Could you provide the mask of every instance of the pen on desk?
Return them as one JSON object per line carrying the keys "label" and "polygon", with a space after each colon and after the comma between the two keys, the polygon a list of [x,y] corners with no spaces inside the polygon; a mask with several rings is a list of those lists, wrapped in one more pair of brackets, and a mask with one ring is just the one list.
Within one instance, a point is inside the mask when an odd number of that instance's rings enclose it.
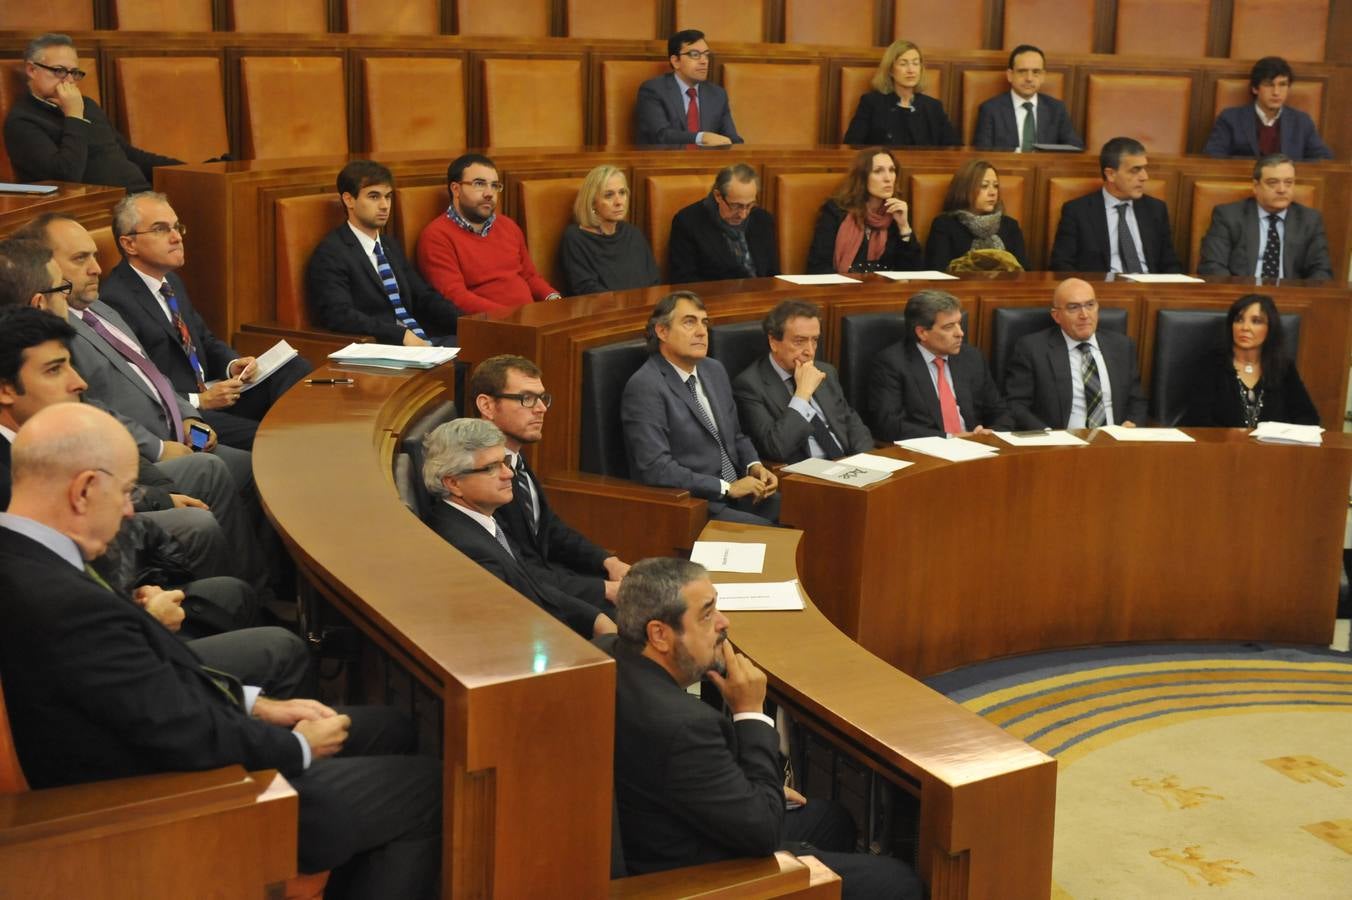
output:
{"label": "pen on desk", "polygon": [[353,378],[313,378],[311,379],[306,379],[305,383],[309,385],[349,385],[354,384]]}
{"label": "pen on desk", "polygon": [[1050,433],[1051,429],[1049,428],[1045,428],[1041,429],[1024,431],[1015,431],[1011,434],[1016,437],[1027,438],[1042,436]]}

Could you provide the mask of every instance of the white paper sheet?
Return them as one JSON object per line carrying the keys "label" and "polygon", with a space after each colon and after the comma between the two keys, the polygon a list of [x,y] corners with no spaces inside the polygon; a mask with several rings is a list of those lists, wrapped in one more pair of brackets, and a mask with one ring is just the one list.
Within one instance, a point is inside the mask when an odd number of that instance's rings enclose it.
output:
{"label": "white paper sheet", "polygon": [[875,470],[889,472],[895,472],[913,465],[912,462],[870,453],[858,453],[853,455],[841,458],[838,462]]}
{"label": "white paper sheet", "polygon": [[778,275],[777,278],[796,285],[858,284],[858,280],[834,273],[821,274]]}
{"label": "white paper sheet", "polygon": [[946,438],[934,436],[895,441],[896,445],[912,451],[954,462],[989,458],[998,452],[998,448],[978,442],[957,438]]}
{"label": "white paper sheet", "polygon": [[330,354],[327,358],[340,362],[386,368],[431,368],[454,359],[459,351],[459,347],[411,347],[370,343],[353,343]]}
{"label": "white paper sheet", "polygon": [[257,372],[253,380],[243,385],[242,391],[247,392],[262,383],[279,368],[298,355],[298,351],[285,340],[280,340],[264,353],[255,358]]}
{"label": "white paper sheet", "polygon": [[933,280],[958,280],[957,276],[935,270],[926,270],[922,271],[878,271],[873,273],[896,281]]}
{"label": "white paper sheet", "polygon": [[1178,443],[1195,442],[1193,438],[1176,428],[1131,428],[1123,426],[1113,425],[1100,428],[1114,439],[1125,442],[1174,442]]}
{"label": "white paper sheet", "polygon": [[1316,425],[1302,425],[1269,421],[1263,421],[1249,434],[1261,442],[1285,444],[1296,444],[1310,446],[1321,446],[1324,429]]}
{"label": "white paper sheet", "polygon": [[804,602],[798,588],[797,579],[781,582],[753,583],[715,583],[718,594],[717,605],[721,611],[755,611],[800,610],[804,609]]}
{"label": "white paper sheet", "polygon": [[1180,274],[1148,273],[1140,273],[1128,274],[1122,273],[1118,277],[1138,283],[1151,284],[1196,283],[1204,283],[1204,279]]}
{"label": "white paper sheet", "polygon": [[766,543],[725,542],[713,541],[695,541],[691,553],[691,561],[704,565],[710,571],[749,573],[759,574],[763,572]]}
{"label": "white paper sheet", "polygon": [[863,487],[884,480],[890,476],[889,472],[860,466],[840,461],[809,458],[785,467],[782,471],[797,474],[801,474],[852,487]]}
{"label": "white paper sheet", "polygon": [[1064,430],[1049,431],[1039,432],[995,432],[996,436],[1012,446],[1086,446],[1088,442]]}

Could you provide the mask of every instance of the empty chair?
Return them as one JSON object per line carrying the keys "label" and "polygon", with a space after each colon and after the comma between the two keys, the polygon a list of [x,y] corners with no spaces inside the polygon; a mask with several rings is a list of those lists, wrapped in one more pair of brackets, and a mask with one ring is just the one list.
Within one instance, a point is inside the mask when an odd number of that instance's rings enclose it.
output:
{"label": "empty chair", "polygon": [[741,0],[731,3],[726,0],[675,0],[675,29],[680,30],[692,28],[703,30],[719,42],[742,43],[758,43],[765,40],[765,0]]}
{"label": "empty chair", "polygon": [[244,159],[264,159],[347,154],[346,95],[342,58],[334,56],[246,57],[240,59],[242,120],[241,152]]}
{"label": "empty chair", "polygon": [[[877,3],[872,0],[834,0],[828,4],[817,0],[784,0],[784,30],[786,43],[797,43],[856,46],[872,46],[875,42],[874,16]],[[713,31],[713,25],[705,25],[706,30]]]}
{"label": "empty chair", "polygon": [[229,7],[232,27],[235,32],[296,33],[323,33],[328,31],[327,0],[230,0]]}
{"label": "empty chair", "polygon": [[1130,55],[1149,55],[1188,58],[1199,58],[1206,55],[1210,22],[1211,0],[1117,0],[1115,39],[1115,53]]}
{"label": "empty chair", "polygon": [[581,57],[565,59],[532,59],[488,58],[483,60],[483,94],[486,125],[485,139],[488,146],[498,149],[513,147],[580,147],[585,144],[583,77]]}
{"label": "empty chair", "polygon": [[652,243],[652,249],[665,279],[669,270],[668,259],[668,246],[672,220],[679,210],[701,199],[709,193],[714,179],[715,171],[704,174],[674,175],[660,175],[650,176],[644,179],[645,201],[645,229]]}
{"label": "empty chair", "polygon": [[820,96],[821,66],[817,64],[765,63],[738,63],[725,64],[722,71],[722,85],[728,93],[728,101],[739,133],[748,143],[815,145],[820,141]]}
{"label": "empty chair", "polygon": [[1325,58],[1330,6],[1329,0],[1234,0],[1229,57],[1251,59],[1272,55],[1281,56],[1290,61],[1322,62]]}
{"label": "empty chair", "polygon": [[[979,107],[988,99],[999,96],[1009,96],[1010,84],[1007,78],[1007,70],[987,69],[964,69],[961,74],[961,115],[959,123],[965,144],[972,144]],[[1060,72],[1047,72],[1039,93],[1065,101],[1065,74]]]}
{"label": "empty chair", "polygon": [[777,237],[780,251],[781,271],[792,274],[805,272],[807,259],[820,207],[840,184],[842,176],[840,172],[806,172],[802,173],[781,173],[774,176]]}
{"label": "empty chair", "polygon": [[986,0],[948,0],[940,11],[931,0],[894,0],[894,22],[893,39],[904,39],[931,50],[945,49],[956,50],[968,50],[982,47],[985,40]]}
{"label": "empty chair", "polygon": [[579,468],[585,472],[623,478],[629,477],[627,453],[622,429],[619,427],[621,399],[628,380],[647,360],[648,354],[644,340],[636,339],[624,342],[593,347],[582,352],[582,367],[579,436]]}
{"label": "empty chair", "polygon": [[94,0],[47,0],[41,3],[8,2],[0,5],[0,31],[51,32],[87,31],[94,29]]}
{"label": "empty chair", "polygon": [[383,0],[379,3],[368,0],[345,0],[344,6],[348,33],[361,34],[433,35],[441,34],[441,14],[439,0]]}
{"label": "empty chair", "polygon": [[[872,428],[868,407],[868,387],[873,359],[879,352],[903,339],[906,334],[903,310],[848,315],[841,317],[840,354],[838,369],[843,391],[850,406],[861,414]],[[963,324],[965,331],[966,317],[965,312]]]}
{"label": "empty chair", "polygon": [[767,352],[767,341],[760,318],[747,321],[714,325],[709,330],[709,341],[708,356],[721,362],[729,374],[729,378],[735,380],[738,374]]}
{"label": "empty chair", "polygon": [[283,198],[275,202],[275,267],[276,277],[274,315],[278,324],[287,328],[304,329],[311,327],[306,292],[306,269],[311,255],[324,236],[346,220],[346,210],[339,197],[333,193]]}
{"label": "empty chair", "polygon": [[[220,60],[215,57],[118,57],[115,61],[120,114],[124,127],[124,135],[132,145],[189,162],[198,162],[221,156],[229,151]],[[193,98],[191,103],[166,103],[165,86],[170,83],[180,95]]]}
{"label": "empty chair", "polygon": [[509,3],[501,0],[455,0],[457,19],[456,33],[463,35],[507,35],[523,37],[546,37],[550,35],[552,8],[551,0],[513,0]]}
{"label": "empty chair", "polygon": [[1089,74],[1086,120],[1086,148],[1093,151],[1113,137],[1127,135],[1139,140],[1152,155],[1175,155],[1186,153],[1193,81],[1186,76],[1119,74]]}
{"label": "empty chair", "polygon": [[466,118],[463,62],[460,58],[368,56],[362,59],[366,145],[371,153],[407,151],[442,151],[453,157],[463,150],[466,143]]}
{"label": "empty chair", "polygon": [[622,13],[617,13],[614,0],[568,0],[566,16],[566,34],[572,37],[651,40],[664,35],[658,35],[659,11],[660,3],[656,0],[631,0],[624,5]]}
{"label": "empty chair", "polygon": [[1096,0],[1004,0],[1003,43],[1004,49],[1011,49],[1021,43],[1034,43],[1050,54],[1087,54],[1094,51],[1094,42]]}
{"label": "empty chair", "polygon": [[113,0],[112,7],[117,29],[123,31],[162,31],[209,32],[213,30],[213,5],[211,0]]}
{"label": "empty chair", "polygon": [[634,113],[638,89],[644,81],[671,71],[671,66],[667,60],[605,60],[600,63],[602,108],[602,126],[601,143],[607,148],[635,145],[635,130]]}
{"label": "empty chair", "polygon": [[551,284],[562,286],[566,282],[556,264],[560,241],[567,226],[573,221],[572,212],[573,203],[583,182],[583,178],[546,178],[542,179],[523,179],[520,183],[519,203],[517,221],[525,234],[527,248],[538,272]]}

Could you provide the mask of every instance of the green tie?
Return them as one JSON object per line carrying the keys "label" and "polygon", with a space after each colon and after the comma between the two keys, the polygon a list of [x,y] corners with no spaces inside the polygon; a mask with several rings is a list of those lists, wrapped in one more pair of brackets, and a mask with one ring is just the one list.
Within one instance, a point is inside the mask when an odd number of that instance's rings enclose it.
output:
{"label": "green tie", "polygon": [[99,585],[110,592],[114,592],[112,588],[106,580],[95,570],[91,564],[85,563],[84,568],[84,572]]}
{"label": "green tie", "polygon": [[1036,141],[1036,123],[1033,104],[1028,100],[1021,105],[1025,112],[1025,116],[1022,128],[1021,152],[1033,152]]}

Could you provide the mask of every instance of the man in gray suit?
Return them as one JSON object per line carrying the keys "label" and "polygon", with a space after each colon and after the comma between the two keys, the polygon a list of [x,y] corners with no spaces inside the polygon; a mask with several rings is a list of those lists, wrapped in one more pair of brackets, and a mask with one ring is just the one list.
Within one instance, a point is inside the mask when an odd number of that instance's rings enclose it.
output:
{"label": "man in gray suit", "polygon": [[1045,77],[1045,56],[1040,49],[1032,45],[1022,44],[1011,50],[1006,75],[1012,91],[986,100],[979,108],[971,146],[980,149],[1011,150],[1018,152],[1032,152],[1037,144],[1071,146],[1083,149],[1084,143],[1076,132],[1063,102],[1039,91]]}
{"label": "man in gray suit", "polygon": [[1054,293],[1051,313],[1056,326],[1024,336],[1016,344],[1005,377],[1005,398],[1017,426],[1024,429],[1097,427],[1114,424],[1132,427],[1145,421],[1148,405],[1140,384],[1135,344],[1127,336],[1110,331],[1098,332],[1098,305],[1092,284],[1073,277],[1060,283]]}
{"label": "man in gray suit", "polygon": [[1323,220],[1319,211],[1294,202],[1296,179],[1292,158],[1282,154],[1273,154],[1256,161],[1253,177],[1253,198],[1216,206],[1213,210],[1211,223],[1202,241],[1198,274],[1230,275],[1296,279],[1330,280],[1333,274]]}
{"label": "man in gray suit", "polygon": [[759,462],[754,446],[742,432],[727,372],[717,360],[707,358],[708,318],[703,302],[693,292],[677,291],[659,300],[645,328],[650,357],[627,382],[621,402],[621,415],[631,475],[642,483],[684,489],[708,502],[710,518],[754,524],[772,524],[779,515],[778,478]]}
{"label": "man in gray suit", "polygon": [[720,146],[743,142],[734,125],[726,93],[722,88],[707,82],[712,54],[702,31],[688,29],[672,34],[668,41],[668,57],[674,72],[644,81],[638,92],[635,113],[636,143],[641,144],[695,144],[705,146]]}
{"label": "man in gray suit", "polygon": [[770,350],[739,374],[733,384],[740,417],[756,449],[765,458],[793,463],[808,458],[833,458],[874,449],[874,440],[867,427],[846,400],[834,367],[816,359],[821,329],[819,308],[804,300],[784,300],[765,316],[762,325]]}

